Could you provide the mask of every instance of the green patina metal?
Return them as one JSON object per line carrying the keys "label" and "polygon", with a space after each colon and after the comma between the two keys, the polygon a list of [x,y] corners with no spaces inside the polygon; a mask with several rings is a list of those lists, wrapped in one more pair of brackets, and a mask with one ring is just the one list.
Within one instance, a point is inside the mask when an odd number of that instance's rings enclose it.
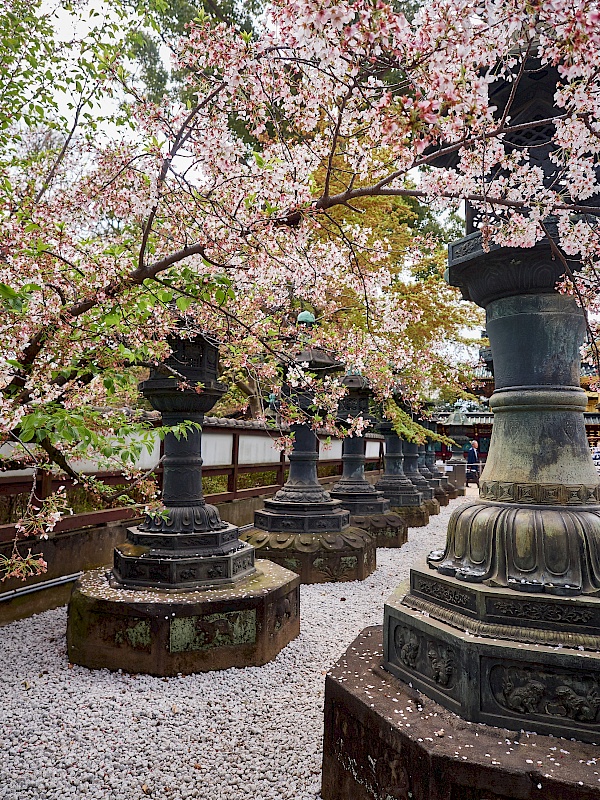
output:
{"label": "green patina metal", "polygon": [[137,650],[143,650],[150,651],[152,640],[150,623],[146,620],[134,619],[130,621],[136,623],[114,633],[115,644],[119,645],[127,643],[133,648]]}
{"label": "green patina metal", "polygon": [[196,616],[173,618],[170,623],[169,640],[169,652],[177,652],[207,650],[215,647],[228,646],[239,646],[247,644],[252,644],[256,641],[257,627],[255,609],[212,614],[203,616]]}

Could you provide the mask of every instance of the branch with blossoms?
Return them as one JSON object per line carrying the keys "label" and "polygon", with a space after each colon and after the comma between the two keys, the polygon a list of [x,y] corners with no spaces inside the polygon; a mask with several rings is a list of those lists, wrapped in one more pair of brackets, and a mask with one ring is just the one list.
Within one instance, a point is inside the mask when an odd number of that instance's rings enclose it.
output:
{"label": "branch with blossoms", "polygon": [[[385,196],[423,198],[442,206],[467,199],[484,216],[483,243],[529,247],[548,233],[543,221],[550,213],[558,217],[560,233],[555,245],[571,254],[580,252],[588,272],[595,275],[593,261],[600,255],[596,221],[600,206],[593,198],[600,195],[598,158],[600,130],[598,118],[598,10],[594,2],[580,2],[576,7],[538,4],[526,9],[510,1],[479,9],[469,4],[444,3],[423,7],[412,25],[390,6],[365,2],[320,4],[302,1],[292,5],[274,4],[267,34],[251,49],[246,40],[220,27],[227,41],[215,46],[210,25],[195,25],[182,49],[181,63],[190,71],[190,85],[198,86],[199,78],[227,83],[220,99],[260,142],[262,164],[286,163],[301,150],[303,163],[312,163],[312,175],[324,163],[325,177],[302,202],[274,205],[271,224],[296,227],[321,212],[362,199]],[[560,78],[555,98],[556,114],[516,125],[511,119],[516,92],[533,52],[540,66],[558,67]],[[555,130],[547,143],[556,149],[556,170],[549,188],[539,168],[530,166],[527,146],[505,150],[509,137],[548,125]],[[499,120],[489,99],[489,90],[499,78],[513,84]],[[410,173],[444,161],[456,166],[426,172],[416,187],[405,186]],[[244,224],[245,233],[259,236],[259,228],[267,224],[264,217]],[[284,147],[280,131],[296,147]],[[297,164],[287,164],[297,179]],[[332,184],[342,185],[340,191],[331,192]]]}
{"label": "branch with blossoms", "polygon": [[47,570],[47,562],[40,556],[31,553],[31,549],[29,549],[26,555],[24,555],[15,547],[9,556],[0,553],[0,583],[11,578],[15,578],[24,581],[28,578],[44,574]]}
{"label": "branch with blossoms", "polygon": [[[435,389],[461,382],[456,347],[466,347],[459,330],[475,318],[441,280],[441,244],[409,224],[416,200],[427,201],[434,210],[450,210],[466,199],[483,216],[483,243],[530,247],[544,235],[548,215],[558,218],[558,251],[582,257],[586,269],[571,282],[587,303],[598,283],[594,264],[600,254],[597,166],[600,150],[598,9],[593,1],[521,4],[506,0],[473,6],[465,0],[446,0],[422,6],[412,23],[387,3],[364,0],[279,0],[270,5],[264,32],[255,39],[229,25],[199,18],[173,47],[176,68],[183,77],[183,100],[173,95],[159,105],[149,102],[116,43],[100,58],[100,81],[91,60],[82,56],[78,69],[90,72],[84,85],[101,87],[83,114],[75,102],[70,119],[57,117],[46,94],[46,112],[16,125],[4,114],[15,141],[1,157],[0,324],[0,422],[3,434],[11,433],[67,470],[72,460],[97,449],[127,454],[126,433],[136,427],[122,417],[120,406],[137,403],[137,383],[147,365],[162,363],[169,354],[168,338],[183,324],[186,336],[209,330],[220,342],[225,374],[250,376],[258,396],[266,386],[276,395],[297,348],[297,312],[310,309],[320,321],[303,346],[326,349],[343,364],[366,375],[380,401],[388,399],[401,373],[408,402],[417,405]],[[506,140],[541,125],[511,119],[517,86],[534,49],[539,63],[560,70],[551,143],[556,152],[554,181],[545,183],[526,148],[507,152]],[[498,114],[489,96],[497,80],[515,81],[505,106]],[[332,389],[315,378],[314,390],[322,394],[322,422],[335,418]],[[93,104],[110,95],[118,108],[104,118]],[[38,147],[38,130],[46,126],[58,135]],[[57,73],[74,56],[57,53]],[[300,412],[289,402],[283,406],[289,422]],[[433,265],[426,281],[417,278],[421,264]]]}

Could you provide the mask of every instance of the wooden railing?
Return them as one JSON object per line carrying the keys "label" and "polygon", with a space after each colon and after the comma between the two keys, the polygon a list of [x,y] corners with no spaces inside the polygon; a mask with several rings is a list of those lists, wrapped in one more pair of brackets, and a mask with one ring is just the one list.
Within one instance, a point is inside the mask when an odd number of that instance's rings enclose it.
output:
{"label": "wooden railing", "polygon": [[[227,476],[227,490],[222,492],[204,494],[208,503],[224,503],[239,499],[272,495],[285,483],[288,464],[284,453],[277,453],[277,460],[254,463],[240,463],[240,447],[241,437],[250,437],[272,438],[272,433],[256,425],[248,426],[228,424],[223,419],[217,424],[213,423],[205,427],[206,432],[227,436],[227,451],[231,439],[231,455],[229,464],[210,464],[203,466],[203,478]],[[40,500],[48,497],[61,486],[69,488],[75,486],[72,478],[38,470],[35,474],[0,476],[0,496],[12,496],[30,492],[35,479],[35,496]],[[122,507],[92,511],[65,516],[56,526],[55,532],[63,532],[119,520],[132,519],[141,515],[140,508]],[[383,465],[382,438],[370,434],[366,439],[367,455],[366,459],[367,469],[381,469]],[[326,450],[320,453],[319,466],[327,467],[332,476],[320,478],[323,483],[336,481],[342,471],[342,461],[338,454],[330,459]],[[241,476],[266,472],[274,473],[274,482],[245,488],[239,486]],[[118,472],[99,471],[90,473],[108,485],[128,484],[128,480]],[[11,541],[17,532],[14,524],[0,525],[0,543]],[[162,467],[154,471],[160,486],[162,479]],[[338,442],[337,451],[341,450]]]}

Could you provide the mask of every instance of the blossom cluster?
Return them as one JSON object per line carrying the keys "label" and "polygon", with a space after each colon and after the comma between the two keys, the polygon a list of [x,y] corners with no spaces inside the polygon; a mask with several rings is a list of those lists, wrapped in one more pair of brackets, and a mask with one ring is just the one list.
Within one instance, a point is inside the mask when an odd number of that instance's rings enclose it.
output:
{"label": "blossom cluster", "polygon": [[[23,54],[35,49],[40,63],[22,76],[23,87],[43,85],[53,73],[70,113],[58,112],[49,93],[24,115],[6,92],[0,100],[5,151],[0,157],[0,302],[0,414],[1,444],[11,442],[24,456],[37,447],[64,465],[93,451],[126,453],[126,422],[119,405],[135,398],[137,379],[168,355],[170,334],[210,331],[221,343],[223,365],[233,382],[247,375],[258,385],[279,388],[286,373],[293,384],[309,383],[324,417],[334,419],[340,388],[292,365],[300,336],[295,320],[299,309],[312,309],[319,321],[301,347],[324,349],[341,363],[366,375],[380,401],[390,397],[401,374],[406,401],[417,403],[441,386],[459,383],[461,369],[451,345],[472,312],[461,310],[457,294],[441,282],[440,243],[405,224],[401,247],[385,198],[400,202],[408,220],[417,200],[436,210],[453,211],[467,199],[481,217],[484,243],[529,248],[544,236],[549,215],[558,220],[558,247],[583,267],[562,289],[574,291],[596,311],[598,302],[600,111],[600,33],[598,0],[477,0],[439,0],[422,4],[412,21],[384,0],[275,0],[267,6],[263,29],[256,37],[202,15],[172,47],[174,68],[183,79],[182,90],[152,103],[130,67],[119,24],[97,27],[88,36],[44,49],[50,21],[21,33]],[[525,118],[513,103],[524,75],[547,70],[557,75],[547,121],[550,174],[538,164],[536,147],[510,146],[516,132],[534,131],[540,120]],[[417,281],[418,265],[434,263],[430,281]],[[499,86],[513,87],[504,106],[495,104]],[[109,11],[127,21],[125,6],[114,2]],[[6,80],[18,80],[15,62],[10,61]],[[279,411],[294,420],[294,408],[282,402]]]}

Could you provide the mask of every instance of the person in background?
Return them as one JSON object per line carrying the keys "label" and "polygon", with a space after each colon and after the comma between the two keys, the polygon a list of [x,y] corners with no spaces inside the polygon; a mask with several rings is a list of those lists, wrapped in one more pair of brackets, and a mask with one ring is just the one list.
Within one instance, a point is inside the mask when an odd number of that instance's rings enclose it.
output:
{"label": "person in background", "polygon": [[467,487],[471,481],[472,482],[479,486],[479,465],[478,444],[477,440],[472,440],[470,449],[467,452],[467,464],[466,481]]}

